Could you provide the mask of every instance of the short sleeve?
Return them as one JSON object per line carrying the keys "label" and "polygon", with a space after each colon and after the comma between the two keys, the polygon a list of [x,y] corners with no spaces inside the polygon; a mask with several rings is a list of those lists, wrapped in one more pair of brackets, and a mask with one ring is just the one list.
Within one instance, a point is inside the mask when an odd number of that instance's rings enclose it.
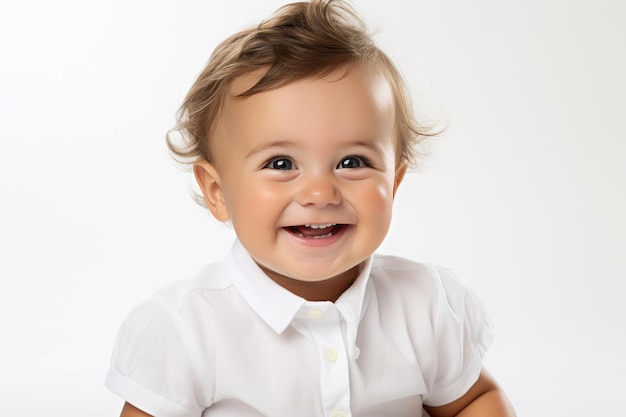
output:
{"label": "short sleeve", "polygon": [[464,395],[478,379],[482,366],[482,360],[495,335],[492,323],[489,319],[483,305],[468,285],[451,270],[438,269],[438,289],[437,302],[435,306],[434,328],[436,361],[436,370],[429,389],[429,393],[424,399],[424,403],[434,407],[450,403]]}
{"label": "short sleeve", "polygon": [[178,311],[163,300],[156,297],[135,308],[124,321],[118,333],[105,383],[110,390],[138,408],[156,417],[182,417],[199,416],[208,405],[206,381],[201,380],[199,370],[207,367],[197,349],[198,345],[188,323],[180,315]]}

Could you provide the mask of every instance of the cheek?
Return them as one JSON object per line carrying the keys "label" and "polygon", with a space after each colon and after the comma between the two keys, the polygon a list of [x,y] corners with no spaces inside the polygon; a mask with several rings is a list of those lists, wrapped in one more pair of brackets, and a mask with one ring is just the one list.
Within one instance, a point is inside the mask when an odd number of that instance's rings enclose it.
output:
{"label": "cheek", "polygon": [[373,216],[383,219],[384,218],[387,222],[390,217],[393,200],[393,185],[387,181],[378,181],[366,187],[356,187],[355,194],[358,200],[359,207],[361,211]]}
{"label": "cheek", "polygon": [[233,223],[239,222],[243,221],[247,223],[257,223],[263,220],[267,221],[271,217],[276,215],[280,206],[281,196],[284,200],[285,193],[280,191],[277,187],[268,186],[267,184],[261,185],[245,179],[241,179],[235,184],[228,184],[228,189],[235,192],[225,194],[225,198],[226,206]]}

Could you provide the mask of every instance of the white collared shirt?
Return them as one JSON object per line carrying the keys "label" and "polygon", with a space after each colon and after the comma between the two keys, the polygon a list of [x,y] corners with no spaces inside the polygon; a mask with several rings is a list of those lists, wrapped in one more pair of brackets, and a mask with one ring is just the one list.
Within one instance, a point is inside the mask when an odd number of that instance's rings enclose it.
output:
{"label": "white collared shirt", "polygon": [[156,417],[226,416],[275,417],[421,416],[423,404],[442,405],[461,397],[478,378],[484,353],[493,336],[492,327],[481,304],[470,289],[449,270],[388,256],[375,255],[365,262],[355,283],[335,302],[309,302],[279,286],[265,275],[237,240],[225,261],[207,266],[196,278],[167,286],[131,312],[120,329],[106,380],[107,387],[135,406]]}

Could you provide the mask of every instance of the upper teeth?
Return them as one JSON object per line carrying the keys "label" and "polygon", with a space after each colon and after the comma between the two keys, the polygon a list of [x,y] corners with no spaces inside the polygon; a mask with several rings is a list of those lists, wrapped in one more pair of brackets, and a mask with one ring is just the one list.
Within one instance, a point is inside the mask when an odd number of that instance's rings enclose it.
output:
{"label": "upper teeth", "polygon": [[330,227],[336,225],[334,224],[305,224],[305,228],[306,227],[314,229],[322,229]]}

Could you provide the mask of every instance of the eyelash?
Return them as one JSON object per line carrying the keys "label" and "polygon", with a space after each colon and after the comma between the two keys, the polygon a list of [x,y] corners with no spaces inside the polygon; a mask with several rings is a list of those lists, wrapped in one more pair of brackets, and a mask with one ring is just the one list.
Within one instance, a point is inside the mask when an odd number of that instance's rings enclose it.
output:
{"label": "eyelash", "polygon": [[[341,169],[340,167],[343,162],[350,159],[358,159],[362,164],[361,166],[357,167],[358,168],[369,168],[373,167],[369,159],[363,156],[355,155],[349,155],[341,159],[340,163],[337,165],[337,169]],[[348,169],[350,168],[346,168],[344,169]]]}
{"label": "eyelash", "polygon": [[[372,165],[369,159],[363,156],[355,155],[350,155],[343,157],[335,169],[348,169],[367,168],[371,168]],[[264,163],[262,167],[263,169],[286,170],[292,170],[296,165],[290,157],[282,155],[277,155],[270,158]],[[351,159],[355,159],[359,160],[362,165],[358,167],[352,168],[341,168],[341,164],[345,161]],[[285,161],[292,165],[287,169],[282,169],[276,167],[272,168],[272,164],[279,161]]]}
{"label": "eyelash", "polygon": [[262,168],[267,169],[282,170],[279,168],[272,168],[271,165],[272,164],[278,161],[282,160],[287,161],[292,165],[289,169],[289,170],[293,169],[294,166],[295,168],[295,163],[289,157],[282,155],[277,155],[270,158],[263,164]]}

